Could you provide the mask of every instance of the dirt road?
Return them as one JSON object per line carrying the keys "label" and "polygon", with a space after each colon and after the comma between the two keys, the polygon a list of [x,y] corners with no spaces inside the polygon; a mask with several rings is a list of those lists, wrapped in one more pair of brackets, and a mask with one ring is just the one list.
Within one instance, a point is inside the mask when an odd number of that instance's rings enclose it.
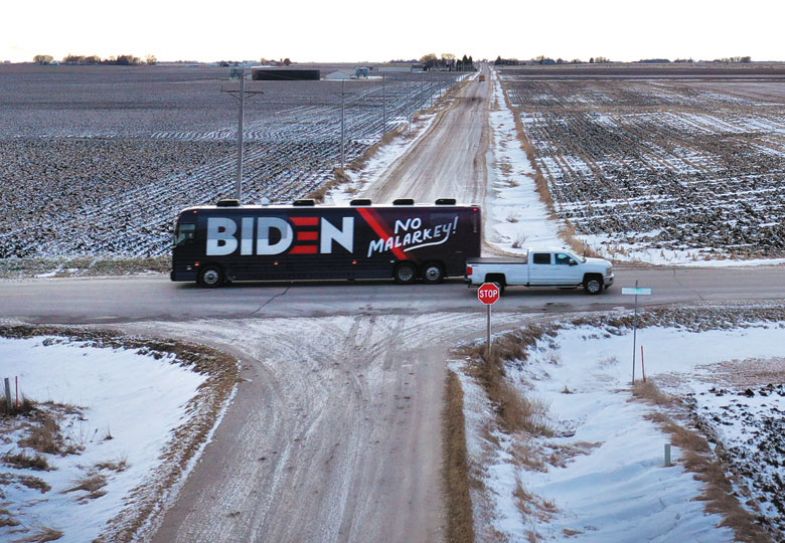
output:
{"label": "dirt road", "polygon": [[487,173],[485,157],[489,143],[488,113],[490,106],[491,84],[487,69],[483,68],[487,81],[481,82],[475,79],[467,80],[438,112],[436,118],[424,136],[413,149],[394,163],[380,178],[378,182],[365,190],[363,195],[377,202],[388,202],[396,198],[413,198],[418,202],[432,202],[439,197],[454,198],[463,203],[482,203],[486,189]]}
{"label": "dirt road", "polygon": [[442,540],[443,516],[441,489],[440,411],[447,348],[463,336],[481,335],[483,319],[457,313],[414,316],[369,316],[172,323],[135,324],[130,328],[136,332],[195,338],[236,354],[244,365],[236,399],[153,541],[161,542],[228,541],[235,542],[267,541],[274,542],[385,541],[430,542]]}

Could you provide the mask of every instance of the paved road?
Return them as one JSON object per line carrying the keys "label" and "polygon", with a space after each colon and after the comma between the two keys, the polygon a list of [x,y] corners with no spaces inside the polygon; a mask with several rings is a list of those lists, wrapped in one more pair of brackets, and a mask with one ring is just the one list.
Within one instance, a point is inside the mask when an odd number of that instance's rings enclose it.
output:
{"label": "paved road", "polygon": [[[0,297],[3,317],[19,318],[30,322],[86,324],[117,323],[149,320],[166,321],[186,321],[200,319],[237,319],[267,317],[317,317],[329,315],[355,315],[426,314],[432,312],[472,312],[478,310],[473,292],[461,280],[452,280],[440,285],[397,285],[387,282],[268,284],[251,283],[234,285],[216,290],[204,290],[190,284],[173,283],[161,276],[149,277],[86,279],[49,279],[0,282]],[[502,312],[523,312],[599,310],[631,304],[631,299],[620,294],[622,286],[632,286],[637,279],[640,285],[652,287],[655,295],[639,300],[644,304],[719,302],[738,302],[785,298],[785,267],[759,267],[761,268],[694,269],[616,269],[616,285],[610,291],[598,296],[588,296],[577,290],[510,288],[495,309]]]}

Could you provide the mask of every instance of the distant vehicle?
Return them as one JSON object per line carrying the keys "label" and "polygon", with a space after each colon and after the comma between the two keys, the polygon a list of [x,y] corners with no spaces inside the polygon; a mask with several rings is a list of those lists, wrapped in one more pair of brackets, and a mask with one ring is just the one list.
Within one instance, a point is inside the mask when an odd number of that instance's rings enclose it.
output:
{"label": "distant vehicle", "polygon": [[485,282],[496,282],[502,291],[509,286],[546,287],[575,287],[582,286],[588,294],[598,294],[607,289],[613,284],[614,276],[612,264],[605,259],[580,257],[569,251],[560,249],[548,250],[537,250],[529,249],[522,258],[475,258],[467,260],[465,279],[469,285],[479,285]]}
{"label": "distant vehicle", "polygon": [[484,82],[486,80],[485,75],[479,75],[478,79],[480,83],[481,82]]}
{"label": "distant vehicle", "polygon": [[399,283],[411,283],[421,278],[425,283],[437,283],[449,276],[463,276],[467,259],[479,256],[481,249],[481,211],[478,205],[459,205],[452,199],[438,199],[434,205],[415,204],[410,198],[397,200],[390,205],[372,205],[371,200],[357,199],[347,206],[315,205],[312,200],[299,200],[290,205],[242,206],[235,200],[221,200],[217,205],[187,208],[180,213],[176,225],[171,274],[172,281],[195,281],[203,287],[215,287],[234,280],[281,280],[393,278]]}

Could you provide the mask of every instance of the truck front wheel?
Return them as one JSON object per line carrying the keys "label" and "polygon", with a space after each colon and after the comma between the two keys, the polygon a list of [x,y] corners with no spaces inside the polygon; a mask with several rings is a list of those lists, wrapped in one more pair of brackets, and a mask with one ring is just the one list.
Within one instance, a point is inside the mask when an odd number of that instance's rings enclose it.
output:
{"label": "truck front wheel", "polygon": [[583,285],[585,292],[589,294],[594,295],[600,294],[603,290],[603,280],[602,276],[598,275],[587,275],[584,279]]}

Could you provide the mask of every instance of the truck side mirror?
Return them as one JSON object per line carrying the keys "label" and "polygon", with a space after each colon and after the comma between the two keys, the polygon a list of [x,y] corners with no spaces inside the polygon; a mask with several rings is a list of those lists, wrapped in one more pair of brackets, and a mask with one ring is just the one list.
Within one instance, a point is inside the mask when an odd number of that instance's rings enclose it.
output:
{"label": "truck side mirror", "polygon": [[576,266],[578,264],[575,260],[571,259],[570,258],[569,265],[570,266]]}

